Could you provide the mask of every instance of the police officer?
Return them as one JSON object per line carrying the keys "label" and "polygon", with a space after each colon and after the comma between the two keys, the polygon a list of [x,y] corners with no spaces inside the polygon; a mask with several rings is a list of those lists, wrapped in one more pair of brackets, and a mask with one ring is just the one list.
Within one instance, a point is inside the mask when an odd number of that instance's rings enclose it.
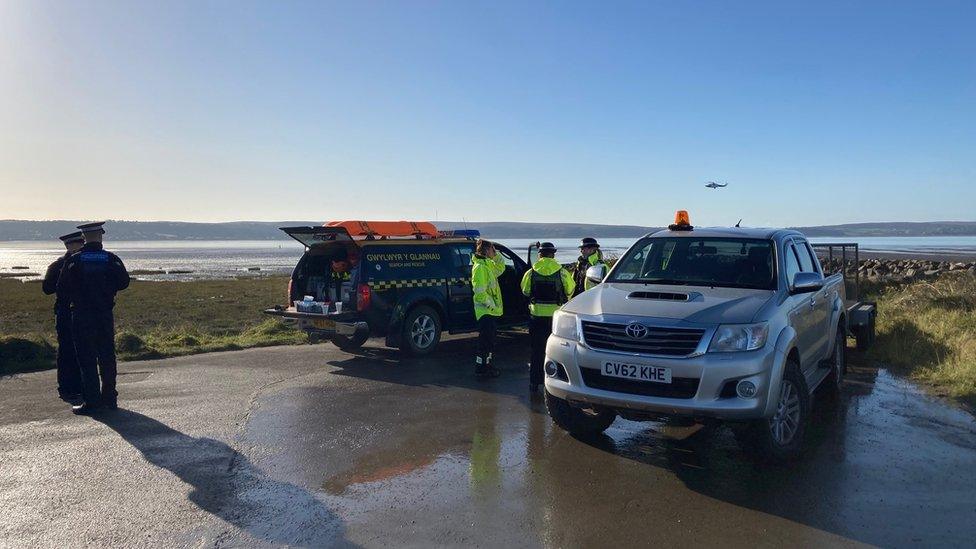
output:
{"label": "police officer", "polygon": [[536,393],[543,382],[543,365],[547,340],[552,331],[552,319],[554,312],[572,296],[576,285],[571,274],[554,259],[557,249],[551,242],[543,242],[539,247],[540,258],[524,275],[521,282],[522,293],[529,298],[530,323],[529,328],[530,343],[529,388],[531,393]]}
{"label": "police officer", "polygon": [[496,251],[492,242],[480,239],[476,243],[472,264],[471,278],[475,315],[479,333],[475,372],[476,377],[498,377],[501,373],[493,364],[493,352],[496,336],[496,319],[503,314],[502,293],[497,279],[505,270],[504,259]]}
{"label": "police officer", "polygon": [[80,372],[76,357],[71,328],[71,317],[69,304],[62,292],[58,292],[58,282],[66,259],[81,248],[84,242],[81,231],[59,237],[66,247],[66,253],[51,264],[47,269],[42,285],[43,292],[48,295],[56,294],[54,310],[56,321],[56,329],[58,346],[57,357],[57,373],[58,393],[61,399],[74,405],[81,403],[81,385]]}
{"label": "police officer", "polygon": [[594,283],[586,279],[586,272],[590,267],[601,264],[605,266],[607,265],[603,259],[599,244],[595,238],[587,237],[581,240],[579,247],[580,255],[576,263],[573,268],[573,278],[576,286],[574,296],[593,287]]}
{"label": "police officer", "polygon": [[[72,326],[78,363],[80,368],[83,403],[72,408],[75,414],[91,414],[101,406],[111,409],[117,408],[116,373],[116,360],[114,344],[114,322],[113,311],[115,294],[128,287],[130,278],[122,262],[116,255],[104,250],[102,244],[103,222],[80,225],[85,245],[65,261],[58,288],[69,302],[71,310]],[[99,372],[101,376],[101,387],[99,383]]]}

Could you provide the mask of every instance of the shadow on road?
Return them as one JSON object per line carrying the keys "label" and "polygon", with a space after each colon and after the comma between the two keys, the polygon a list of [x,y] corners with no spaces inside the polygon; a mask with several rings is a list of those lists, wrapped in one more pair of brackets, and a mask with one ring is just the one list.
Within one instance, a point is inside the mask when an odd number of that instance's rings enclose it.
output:
{"label": "shadow on road", "polygon": [[354,352],[352,358],[330,361],[329,364],[340,368],[332,374],[418,387],[454,387],[518,397],[529,406],[530,402],[527,391],[529,344],[528,335],[522,332],[500,332],[498,338],[495,362],[503,374],[498,378],[485,380],[473,377],[476,340],[472,338],[457,338],[441,342],[433,354],[423,357],[406,357],[397,349],[369,347]]}
{"label": "shadow on road", "polygon": [[247,458],[222,441],[206,438],[196,438],[180,432],[157,420],[130,410],[120,409],[93,417],[111,428],[142,453],[148,462],[171,472],[193,488],[188,498],[201,509],[244,531],[254,539],[275,545],[320,546],[324,544],[343,544],[344,527],[341,520],[312,494],[301,487],[271,479],[251,464]]}

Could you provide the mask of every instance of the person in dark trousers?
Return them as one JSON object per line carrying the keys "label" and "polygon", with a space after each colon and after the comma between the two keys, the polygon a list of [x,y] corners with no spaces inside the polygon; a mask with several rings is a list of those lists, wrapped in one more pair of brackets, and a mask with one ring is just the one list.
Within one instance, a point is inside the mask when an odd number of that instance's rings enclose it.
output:
{"label": "person in dark trousers", "polygon": [[607,265],[603,258],[600,246],[596,239],[591,237],[582,238],[579,247],[580,255],[576,263],[573,268],[573,277],[575,284],[575,296],[592,288],[595,284],[586,278],[586,272],[590,267],[601,264],[605,266]]}
{"label": "person in dark trousers", "polygon": [[56,330],[58,346],[57,353],[57,374],[58,394],[61,399],[74,405],[81,404],[81,387],[80,370],[77,361],[71,327],[71,317],[69,303],[63,294],[57,291],[59,279],[65,262],[72,254],[80,250],[84,242],[81,231],[59,237],[66,247],[66,253],[51,264],[47,269],[42,285],[43,292],[47,295],[56,294],[54,309],[56,322]]}
{"label": "person in dark trousers", "polygon": [[116,255],[104,250],[102,245],[103,221],[79,226],[86,244],[77,252],[66,259],[58,285],[58,289],[70,304],[74,341],[81,377],[83,403],[73,407],[73,413],[81,415],[91,414],[103,406],[109,409],[117,408],[116,373],[116,360],[114,342],[114,300],[116,293],[128,287],[130,279],[123,263]]}
{"label": "person in dark trousers", "polygon": [[573,296],[575,285],[572,274],[564,268],[554,259],[557,249],[551,242],[543,242],[539,247],[540,258],[524,275],[521,282],[522,293],[529,298],[530,323],[529,328],[530,343],[529,388],[531,393],[536,393],[544,380],[543,367],[547,341],[552,332],[552,318],[554,313]]}
{"label": "person in dark trousers", "polygon": [[494,244],[486,240],[478,240],[472,260],[471,280],[475,315],[479,331],[478,352],[476,358],[475,373],[476,377],[498,377],[501,372],[493,365],[493,352],[496,336],[496,319],[503,314],[502,294],[497,278],[506,271],[503,257],[495,251]]}

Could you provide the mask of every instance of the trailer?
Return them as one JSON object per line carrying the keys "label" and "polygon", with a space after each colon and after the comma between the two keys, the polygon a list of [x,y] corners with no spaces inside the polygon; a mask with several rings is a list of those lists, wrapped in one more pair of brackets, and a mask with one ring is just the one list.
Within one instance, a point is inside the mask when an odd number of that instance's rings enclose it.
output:
{"label": "trailer", "polygon": [[844,281],[847,297],[845,304],[847,311],[848,333],[855,338],[858,351],[865,351],[874,343],[877,312],[876,302],[861,300],[861,277],[859,247],[858,243],[810,243],[818,256],[825,276],[837,273],[841,274]]}

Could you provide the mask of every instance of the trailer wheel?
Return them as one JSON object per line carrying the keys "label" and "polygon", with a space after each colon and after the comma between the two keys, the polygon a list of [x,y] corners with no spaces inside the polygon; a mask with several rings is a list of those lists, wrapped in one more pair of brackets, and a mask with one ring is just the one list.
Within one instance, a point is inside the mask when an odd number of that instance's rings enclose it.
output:
{"label": "trailer wheel", "polygon": [[434,350],[439,342],[442,329],[440,315],[433,309],[425,304],[412,308],[404,319],[402,330],[400,347],[403,352],[411,356],[425,356]]}
{"label": "trailer wheel", "polygon": [[369,338],[369,332],[365,330],[357,331],[354,335],[350,336],[339,334],[335,334],[330,337],[330,340],[340,349],[344,351],[353,351],[362,347]]}

